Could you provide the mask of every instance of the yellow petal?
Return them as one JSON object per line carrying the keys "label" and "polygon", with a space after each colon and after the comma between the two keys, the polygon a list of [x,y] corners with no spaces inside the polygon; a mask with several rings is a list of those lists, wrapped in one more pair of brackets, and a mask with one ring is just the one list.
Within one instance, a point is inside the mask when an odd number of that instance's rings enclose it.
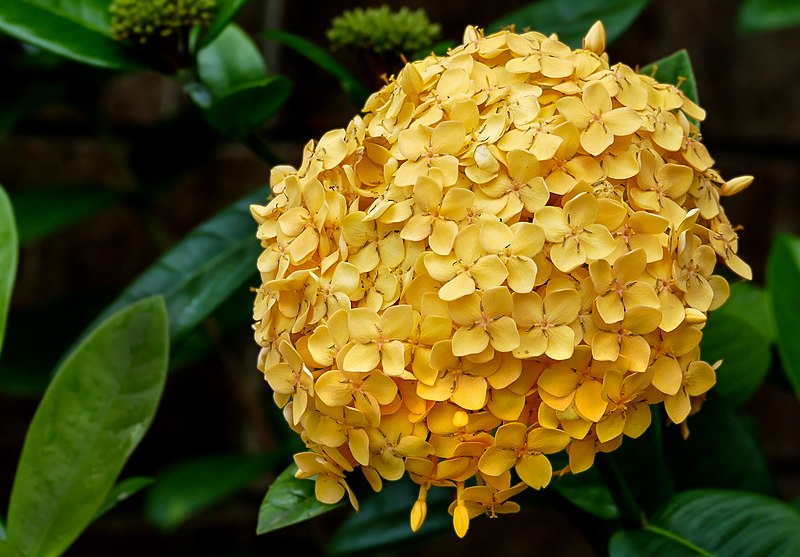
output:
{"label": "yellow petal", "polygon": [[482,377],[462,374],[457,380],[451,399],[454,403],[467,410],[481,410],[485,404],[487,393],[487,387],[486,380]]}
{"label": "yellow petal", "polygon": [[452,345],[453,354],[459,357],[481,353],[489,344],[490,338],[486,331],[481,326],[473,326],[469,327],[461,327],[453,334]]}
{"label": "yellow petal", "polygon": [[531,487],[538,490],[548,485],[552,477],[552,466],[546,456],[539,454],[538,455],[524,454],[516,465],[515,469],[521,480]]}
{"label": "yellow petal", "polygon": [[575,398],[575,405],[577,410],[584,418],[593,422],[598,422],[605,413],[608,403],[602,398],[602,385],[599,381],[587,380],[578,387]]}

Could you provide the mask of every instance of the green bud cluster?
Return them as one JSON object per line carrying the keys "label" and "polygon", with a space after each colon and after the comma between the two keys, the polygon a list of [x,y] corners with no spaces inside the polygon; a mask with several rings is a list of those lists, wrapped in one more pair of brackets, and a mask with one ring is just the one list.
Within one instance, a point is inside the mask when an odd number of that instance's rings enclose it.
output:
{"label": "green bud cluster", "polygon": [[213,19],[217,4],[216,0],[114,0],[109,7],[112,17],[112,29],[114,34],[119,40],[134,39],[144,43],[151,37],[158,36],[168,36],[179,29],[195,26],[208,26]]}
{"label": "green bud cluster", "polygon": [[413,11],[404,6],[397,12],[391,12],[389,7],[385,5],[377,8],[347,10],[333,20],[331,29],[326,33],[334,48],[349,47],[363,48],[378,53],[412,54],[432,47],[440,35],[440,24],[430,22],[423,8]]}

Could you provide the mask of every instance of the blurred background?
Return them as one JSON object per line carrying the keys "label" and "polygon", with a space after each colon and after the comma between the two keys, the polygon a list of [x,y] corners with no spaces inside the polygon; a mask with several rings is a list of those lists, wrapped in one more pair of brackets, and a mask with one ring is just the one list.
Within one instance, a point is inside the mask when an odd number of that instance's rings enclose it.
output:
{"label": "blurred background", "polygon": [[[154,72],[114,72],[77,64],[0,35],[0,180],[13,200],[20,224],[21,256],[0,373],[0,503],[6,504],[26,429],[60,356],[116,294],[193,227],[244,195],[260,188],[266,198],[270,164],[244,144],[215,133],[175,80]],[[154,425],[121,476],[171,477],[187,486],[227,483],[223,494],[199,494],[197,507],[166,497],[160,506],[139,493],[91,526],[67,554],[72,555],[203,555],[260,555],[280,547],[320,554],[351,509],[341,509],[309,522],[256,538],[254,525],[265,491],[296,448],[255,364],[257,352],[249,326],[252,292],[242,288],[201,329],[173,347],[172,369]],[[724,202],[732,222],[742,224],[740,255],[753,266],[755,283],[761,284],[772,239],[780,232],[800,233],[800,47],[800,28],[749,34],[737,32],[738,1],[674,2],[654,0],[609,51],[611,61],[640,67],[685,47],[691,56],[702,105],[707,111],[702,137],[724,178],[752,173],[756,181],[748,190]],[[442,24],[442,38],[460,41],[466,24],[485,25],[525,2],[440,1],[436,2],[328,2],[253,0],[240,12],[236,22],[257,40],[270,72],[286,75],[295,84],[288,102],[259,134],[277,160],[298,164],[304,143],[348,122],[357,111],[334,78],[292,50],[257,36],[266,29],[285,29],[327,48],[326,29],[342,10],[359,6],[423,7],[432,21]],[[536,555],[592,555],[593,532],[577,530],[568,512],[529,507],[522,513],[496,521],[476,520],[467,539],[456,543],[450,530],[425,544],[388,553],[426,555],[455,550],[467,555],[515,550],[523,538]],[[777,476],[779,493],[788,500],[800,496],[800,407],[781,374],[773,373],[745,409],[755,420],[770,467]],[[60,221],[37,217],[37,207],[63,206]]]}

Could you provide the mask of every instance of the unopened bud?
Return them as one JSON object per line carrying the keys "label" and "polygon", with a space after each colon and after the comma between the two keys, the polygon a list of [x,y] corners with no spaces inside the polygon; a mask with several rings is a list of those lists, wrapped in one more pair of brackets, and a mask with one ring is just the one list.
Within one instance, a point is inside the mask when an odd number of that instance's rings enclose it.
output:
{"label": "unopened bud", "polygon": [[740,176],[727,181],[720,189],[720,194],[723,196],[732,196],[746,189],[753,181],[755,177],[748,175]]}
{"label": "unopened bud", "polygon": [[583,40],[583,48],[591,51],[599,55],[605,51],[606,41],[606,35],[604,26],[601,21],[596,21]]}

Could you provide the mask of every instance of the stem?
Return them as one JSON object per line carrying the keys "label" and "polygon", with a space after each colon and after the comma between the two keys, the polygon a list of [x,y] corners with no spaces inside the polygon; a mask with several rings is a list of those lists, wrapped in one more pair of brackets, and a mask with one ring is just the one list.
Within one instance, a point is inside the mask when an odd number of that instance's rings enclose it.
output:
{"label": "stem", "polygon": [[624,478],[623,474],[613,460],[611,456],[604,453],[598,453],[596,459],[596,465],[618,508],[620,513],[620,521],[625,529],[637,529],[642,527],[645,521],[645,514],[636,501]]}
{"label": "stem", "polygon": [[267,163],[272,166],[282,164],[283,162],[269,147],[261,135],[257,132],[253,131],[242,141],[258,156]]}

